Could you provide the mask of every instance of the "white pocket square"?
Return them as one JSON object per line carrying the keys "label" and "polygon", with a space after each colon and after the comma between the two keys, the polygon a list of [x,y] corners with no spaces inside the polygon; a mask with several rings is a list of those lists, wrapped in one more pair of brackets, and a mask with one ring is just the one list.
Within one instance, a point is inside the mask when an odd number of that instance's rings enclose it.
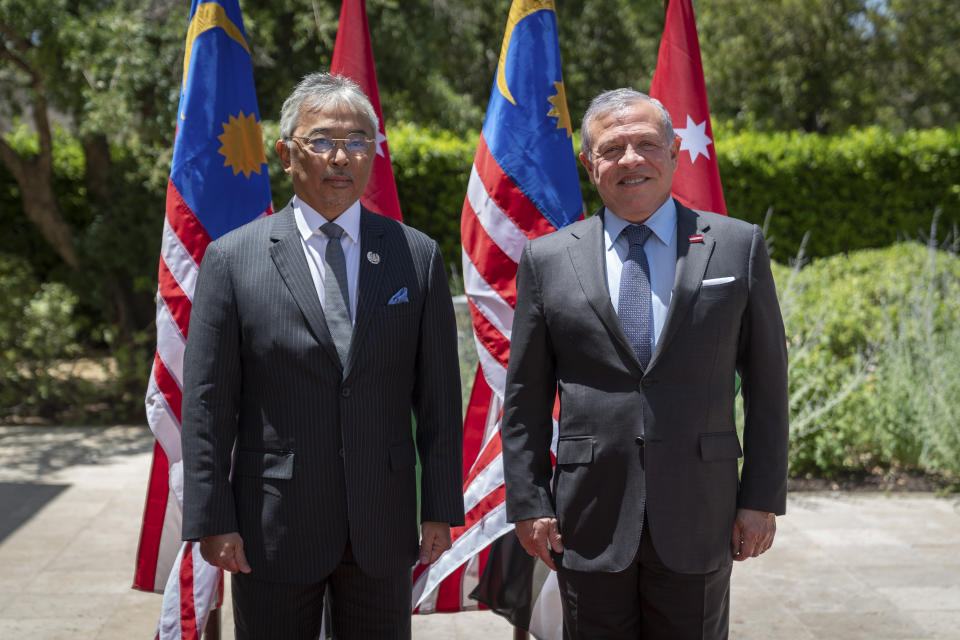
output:
{"label": "white pocket square", "polygon": [[727,276],[723,277],[706,279],[701,282],[703,287],[720,285],[732,282],[735,280],[735,276]]}
{"label": "white pocket square", "polygon": [[394,305],[409,302],[408,297],[408,291],[407,287],[402,287],[391,297],[387,304],[388,305]]}

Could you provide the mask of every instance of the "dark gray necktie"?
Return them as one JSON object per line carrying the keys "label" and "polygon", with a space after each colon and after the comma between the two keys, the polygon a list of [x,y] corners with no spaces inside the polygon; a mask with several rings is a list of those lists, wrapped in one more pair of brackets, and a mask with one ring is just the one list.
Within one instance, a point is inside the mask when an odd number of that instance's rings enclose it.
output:
{"label": "dark gray necktie", "polygon": [[328,238],[325,254],[324,299],[324,312],[328,328],[335,344],[342,365],[346,364],[352,333],[348,285],[345,259],[340,240],[344,229],[332,222],[327,222],[319,228]]}
{"label": "dark gray necktie", "polygon": [[627,237],[630,246],[627,258],[624,262],[621,275],[618,306],[618,314],[625,333],[643,369],[647,369],[652,353],[653,321],[649,265],[643,247],[651,233],[651,229],[645,225],[629,225],[621,232]]}

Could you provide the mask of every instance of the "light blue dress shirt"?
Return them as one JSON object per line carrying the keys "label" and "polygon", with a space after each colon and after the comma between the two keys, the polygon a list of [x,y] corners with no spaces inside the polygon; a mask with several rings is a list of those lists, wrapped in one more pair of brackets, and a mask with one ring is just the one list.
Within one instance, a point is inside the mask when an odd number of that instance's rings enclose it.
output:
{"label": "light blue dress shirt", "polygon": [[[643,246],[650,269],[653,321],[653,347],[655,348],[663,327],[671,300],[676,270],[677,248],[676,236],[677,214],[674,200],[670,198],[643,223],[651,228],[652,234]],[[618,309],[621,272],[629,250],[627,238],[620,233],[630,223],[608,209],[604,211],[604,248],[608,289],[614,309]]]}

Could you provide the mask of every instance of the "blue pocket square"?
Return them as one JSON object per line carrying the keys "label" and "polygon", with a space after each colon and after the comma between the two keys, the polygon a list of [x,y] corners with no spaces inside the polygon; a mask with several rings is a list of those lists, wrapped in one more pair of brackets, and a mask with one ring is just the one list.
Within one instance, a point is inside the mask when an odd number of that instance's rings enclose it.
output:
{"label": "blue pocket square", "polygon": [[408,291],[407,287],[401,287],[389,300],[387,305],[394,305],[409,302],[408,295]]}

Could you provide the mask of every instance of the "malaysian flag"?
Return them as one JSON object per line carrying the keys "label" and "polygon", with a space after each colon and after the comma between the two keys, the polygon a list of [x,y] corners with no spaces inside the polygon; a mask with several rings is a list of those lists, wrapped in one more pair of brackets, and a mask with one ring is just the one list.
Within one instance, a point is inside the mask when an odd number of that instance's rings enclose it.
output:
{"label": "malaysian flag", "polygon": [[184,352],[195,282],[204,253],[210,241],[260,216],[273,212],[249,49],[237,0],[193,0],[186,40],[176,136],[166,202],[166,213],[162,236],[156,320],[157,350],[145,400],[147,419],[156,439],[133,588],[164,593],[157,639],[199,639],[210,611],[221,603],[223,573],[202,560],[198,545],[180,542],[183,485],[180,428]]}
{"label": "malaysian flag", "polygon": [[453,530],[453,546],[432,565],[414,572],[414,608],[420,613],[477,609],[469,594],[482,582],[492,544],[504,535],[513,536],[513,525],[506,522],[501,442],[499,429],[516,293],[515,280],[519,258],[526,240],[554,231],[582,217],[583,208],[561,67],[556,14],[553,1],[514,0],[509,14],[492,92],[468,185],[461,221],[464,280],[480,363],[464,427],[464,440],[466,524]]}

